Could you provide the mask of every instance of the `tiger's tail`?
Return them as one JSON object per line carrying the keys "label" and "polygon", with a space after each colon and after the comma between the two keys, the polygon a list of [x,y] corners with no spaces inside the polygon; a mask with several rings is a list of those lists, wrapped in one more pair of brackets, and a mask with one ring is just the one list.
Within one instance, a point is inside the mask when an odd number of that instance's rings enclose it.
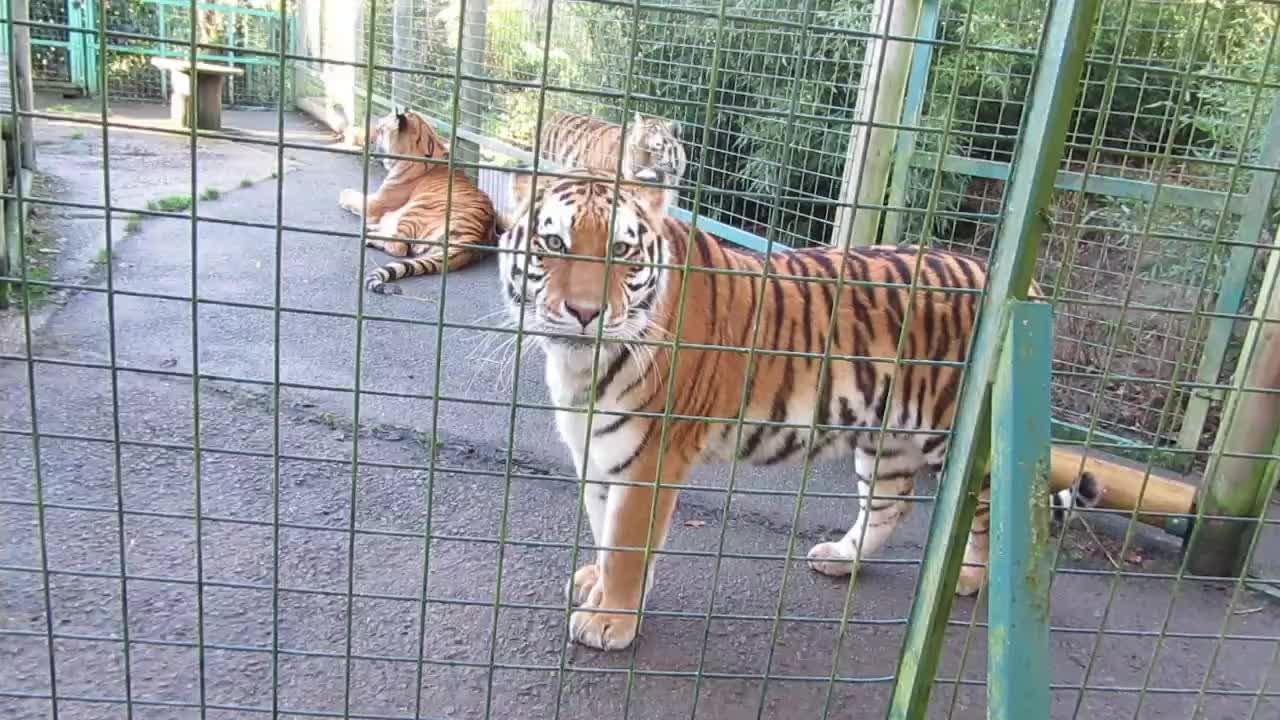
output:
{"label": "tiger's tail", "polygon": [[[450,272],[456,271],[488,256],[492,251],[461,238],[457,238],[450,242],[447,248],[442,244],[433,244],[421,255],[410,258],[393,260],[367,273],[365,285],[367,290],[381,294],[401,294],[402,290],[392,283],[411,276],[437,274],[443,271],[447,263]],[[496,245],[497,237],[491,232],[484,245]]]}

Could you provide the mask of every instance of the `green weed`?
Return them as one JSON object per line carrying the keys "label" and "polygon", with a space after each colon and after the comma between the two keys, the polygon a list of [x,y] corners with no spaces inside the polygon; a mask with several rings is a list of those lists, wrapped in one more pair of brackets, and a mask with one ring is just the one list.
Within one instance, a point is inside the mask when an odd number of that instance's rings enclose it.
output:
{"label": "green weed", "polygon": [[154,211],[159,211],[176,212],[188,209],[192,203],[192,197],[188,194],[174,194],[153,199],[147,201],[147,209]]}

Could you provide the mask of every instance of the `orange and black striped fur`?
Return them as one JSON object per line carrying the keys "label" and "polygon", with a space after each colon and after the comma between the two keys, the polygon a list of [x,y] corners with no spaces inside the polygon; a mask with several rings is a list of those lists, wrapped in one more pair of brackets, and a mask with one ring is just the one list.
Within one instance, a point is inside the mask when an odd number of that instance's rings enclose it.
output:
{"label": "orange and black striped fur", "polygon": [[[856,522],[843,538],[813,546],[808,555],[812,569],[835,577],[851,573],[857,553],[875,553],[907,512],[915,474],[941,468],[961,380],[961,372],[986,275],[980,261],[951,253],[882,246],[848,250],[825,248],[773,254],[769,279],[762,275],[764,256],[722,242],[661,213],[660,191],[628,184],[619,192],[613,235],[609,234],[613,182],[602,178],[541,179],[531,200],[527,175],[515,178],[515,194],[522,208],[509,217],[499,261],[503,293],[512,315],[541,336],[551,397],[559,408],[584,408],[590,404],[596,331],[615,341],[600,343],[591,425],[583,412],[557,411],[557,426],[581,477],[589,478],[584,494],[587,513],[597,547],[645,547],[661,547],[668,534],[678,487],[695,464],[733,459],[763,464],[851,455],[861,498]],[[636,550],[599,550],[595,561],[577,570],[570,589],[579,608],[570,618],[574,640],[603,650],[627,647],[636,633],[638,613],[612,614],[600,610],[638,610],[652,581],[653,559]],[[966,563],[986,562],[988,507],[984,490],[966,552]],[[956,592],[976,593],[986,577],[983,566],[967,565]],[[1081,504],[1096,501],[1098,489],[1092,477],[1082,478],[1077,495]],[[708,349],[706,345],[758,349],[750,381],[746,352]],[[930,363],[895,365],[900,332],[905,332],[904,357]],[[671,389],[673,401],[664,443],[661,415]],[[663,487],[655,498],[653,485],[605,484],[611,482],[653,483],[660,464]],[[908,287],[918,264],[920,289],[910,299]],[[671,341],[679,326],[679,349],[642,343]],[[835,279],[845,263],[846,285],[837,293]],[[832,360],[823,373],[821,356],[829,342]],[[714,274],[708,270],[731,270],[747,274]]]}
{"label": "orange and black striped fur", "polygon": [[[618,152],[622,152],[622,174],[624,178],[667,184],[677,184],[687,169],[687,155],[680,138],[680,125],[676,122],[636,113],[627,128],[626,143],[623,142],[622,126],[581,113],[557,112],[545,124],[542,131],[541,148],[542,155],[565,168],[580,167],[612,176],[618,169]],[[667,192],[668,205],[674,205],[678,195],[677,189],[669,188]]]}
{"label": "orange and black striped fur", "polygon": [[[388,284],[405,277],[437,273],[443,269],[447,258],[443,243],[447,211],[449,215],[447,262],[450,270],[456,270],[477,260],[486,252],[481,246],[494,244],[496,240],[495,213],[491,200],[460,169],[452,172],[452,186],[447,164],[384,158],[383,163],[389,172],[376,193],[368,196],[366,218],[370,231],[389,239],[369,238],[366,244],[405,260],[394,260],[373,270],[366,278],[366,287],[374,292],[399,294],[398,288]],[[414,112],[404,111],[387,115],[371,131],[377,152],[444,160],[448,158],[449,146],[421,116]],[[360,215],[367,199],[358,190],[346,189],[340,193],[339,205]]]}

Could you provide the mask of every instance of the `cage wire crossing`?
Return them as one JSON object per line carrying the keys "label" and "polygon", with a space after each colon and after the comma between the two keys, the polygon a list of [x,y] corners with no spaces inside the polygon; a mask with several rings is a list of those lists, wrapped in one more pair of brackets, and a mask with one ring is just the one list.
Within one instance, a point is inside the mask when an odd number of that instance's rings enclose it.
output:
{"label": "cage wire crossing", "polygon": [[[1280,620],[1275,493],[1277,467],[1275,186],[1280,138],[1274,3],[1183,0],[660,2],[534,0],[46,3],[5,0],[5,316],[0,411],[0,706],[5,717],[840,717],[1271,718],[1280,710]],[[426,167],[460,171],[509,211],[514,167],[536,166],[539,188],[564,172],[538,145],[555,111],[583,112],[626,128],[639,114],[676,122],[689,162],[670,213],[735,246],[773,252],[760,283],[791,275],[798,248],[904,244],[967,252],[991,264],[942,473],[901,496],[859,492],[848,461],[759,468],[734,461],[694,471],[665,546],[643,538],[658,562],[639,637],[624,652],[600,653],[574,644],[566,579],[600,547],[582,502],[588,485],[552,429],[557,410],[608,421],[590,399],[566,409],[544,385],[543,329],[506,321],[497,269],[509,247],[431,277],[400,280],[401,297],[365,292],[366,274],[388,258],[364,245],[381,234],[337,205],[342,190],[373,193],[399,154],[363,140],[400,107],[429,119],[451,149]],[[196,130],[163,118],[168,77],[149,65],[155,55],[246,70],[223,88],[223,131]],[[856,580],[827,578],[805,567],[808,546],[840,538],[859,507],[887,500],[920,506],[883,550],[856,557]],[[991,586],[975,599],[953,595],[987,448],[993,475]],[[649,420],[662,433],[701,417],[745,438],[765,427],[810,438],[845,426],[734,414],[681,416],[671,396]],[[685,347],[785,364],[858,362],[831,349],[770,350],[754,340],[737,347]],[[1076,487],[1085,471],[1102,485],[1101,507],[1067,510],[1049,538],[1044,491]],[[919,267],[905,284],[838,277],[835,294],[922,288]],[[747,307],[681,307],[680,322],[738,323]],[[902,371],[914,365],[905,328],[879,360]],[[883,412],[870,436],[905,431]],[[1020,301],[1033,278],[1049,303]],[[731,284],[751,277],[686,268]],[[656,352],[681,354],[676,340],[652,343]],[[593,388],[608,369],[593,359]]]}

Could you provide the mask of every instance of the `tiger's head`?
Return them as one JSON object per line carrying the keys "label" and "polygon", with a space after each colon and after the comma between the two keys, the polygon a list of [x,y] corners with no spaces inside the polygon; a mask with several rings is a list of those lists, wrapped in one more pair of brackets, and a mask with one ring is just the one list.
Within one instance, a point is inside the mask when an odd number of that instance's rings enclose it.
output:
{"label": "tiger's head", "polygon": [[513,175],[513,204],[500,244],[499,264],[503,295],[513,320],[524,314],[524,328],[559,336],[538,338],[546,349],[567,352],[590,350],[601,324],[605,337],[624,342],[641,338],[652,325],[667,278],[667,271],[654,265],[666,263],[672,252],[662,233],[666,197],[661,189],[620,182],[615,199],[614,179],[587,170],[572,169],[573,178],[538,177],[534,193],[534,177],[526,172]]}
{"label": "tiger's head", "polygon": [[[628,129],[625,151],[629,168],[633,177],[649,180],[679,180],[684,173],[687,163],[685,150],[680,140],[680,124],[674,121],[642,115],[637,112]],[[661,177],[652,177],[655,170]]]}
{"label": "tiger's head", "polygon": [[[449,148],[448,144],[422,116],[415,112],[404,109],[392,112],[381,118],[371,130],[372,138],[370,145],[379,153],[442,159],[448,158]],[[382,163],[387,170],[392,170],[396,164],[401,161],[394,158],[382,158]]]}

